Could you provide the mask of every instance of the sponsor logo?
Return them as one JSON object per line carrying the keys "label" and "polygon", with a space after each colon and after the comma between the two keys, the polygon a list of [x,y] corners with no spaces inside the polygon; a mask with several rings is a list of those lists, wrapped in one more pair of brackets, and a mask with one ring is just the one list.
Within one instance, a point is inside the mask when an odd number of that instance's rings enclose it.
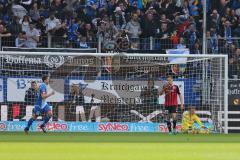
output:
{"label": "sponsor logo", "polygon": [[121,132],[128,131],[129,127],[128,124],[116,123],[107,123],[105,124],[101,123],[99,124],[98,125],[98,130],[102,132],[119,132],[119,131]]}
{"label": "sponsor logo", "polygon": [[5,63],[10,64],[27,64],[25,65],[32,64],[45,64],[49,67],[51,68],[55,67],[57,68],[62,65],[65,61],[63,56],[54,55],[50,56],[39,57],[27,56],[16,56],[8,55],[4,55],[3,58],[5,62]]}
{"label": "sponsor logo", "polygon": [[[166,124],[160,124],[159,127],[159,132],[166,133],[168,132],[168,128]],[[177,132],[181,132],[181,125],[179,124],[177,124],[176,129]]]}
{"label": "sponsor logo", "polygon": [[0,131],[6,130],[7,127],[5,123],[1,122],[0,125]]}
{"label": "sponsor logo", "polygon": [[24,122],[12,122],[8,121],[8,123],[7,130],[10,131],[23,131],[26,126],[26,123]]}
{"label": "sponsor logo", "polygon": [[162,124],[160,124],[159,127],[160,132],[166,133],[167,131],[168,133],[168,129],[166,125]]}
{"label": "sponsor logo", "polygon": [[57,68],[61,66],[64,62],[64,57],[62,56],[45,56],[44,58],[44,62],[47,66],[51,68],[56,67]]}
{"label": "sponsor logo", "polygon": [[176,127],[176,131],[179,132],[181,132],[181,127],[182,129],[181,125],[177,125]]}
{"label": "sponsor logo", "polygon": [[[53,122],[51,123],[46,124],[46,126],[47,130],[54,131],[68,131],[68,124],[64,123]],[[40,127],[41,124],[38,124],[37,126],[37,130],[40,131],[41,130]]]}
{"label": "sponsor logo", "polygon": [[32,57],[22,56],[16,56],[8,55],[4,55],[5,62],[9,64],[39,64],[43,63],[41,62],[41,58]]}
{"label": "sponsor logo", "polygon": [[240,99],[234,99],[233,102],[234,105],[239,105],[240,103]]}
{"label": "sponsor logo", "polygon": [[138,123],[131,125],[131,132],[149,132],[150,130],[150,125],[145,125],[137,124]]}
{"label": "sponsor logo", "polygon": [[77,123],[73,122],[75,123],[70,123],[69,127],[69,131],[72,132],[82,132],[91,131],[90,128],[90,124],[83,124]]}

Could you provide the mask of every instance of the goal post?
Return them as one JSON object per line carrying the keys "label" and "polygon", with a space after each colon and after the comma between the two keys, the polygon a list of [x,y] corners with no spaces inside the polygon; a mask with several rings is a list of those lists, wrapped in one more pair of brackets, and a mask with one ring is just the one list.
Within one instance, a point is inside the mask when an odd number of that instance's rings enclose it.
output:
{"label": "goal post", "polygon": [[[83,130],[86,123],[85,131],[90,128],[94,131],[164,132],[167,128],[164,122],[166,119],[166,114],[164,104],[164,95],[160,96],[159,93],[167,82],[166,81],[167,76],[172,76],[175,84],[179,87],[180,91],[183,96],[185,111],[194,106],[197,114],[205,125],[210,128],[211,132],[220,133],[228,133],[228,59],[227,55],[201,55],[179,54],[155,54],[101,53],[66,53],[44,52],[14,52],[4,51],[0,53],[0,66],[1,70],[0,85],[1,86],[0,95],[1,122],[7,121],[7,125],[23,121],[28,120],[31,116],[34,105],[34,90],[31,90],[31,83],[35,81],[38,86],[41,82],[41,76],[45,75],[49,75],[51,80],[48,89],[57,92],[54,96],[48,98],[48,102],[53,106],[53,111],[54,115],[51,123],[66,123],[67,127],[66,131],[78,131],[80,125]],[[177,130],[181,131],[181,110],[179,109]],[[53,125],[48,127],[57,130],[56,125]]]}

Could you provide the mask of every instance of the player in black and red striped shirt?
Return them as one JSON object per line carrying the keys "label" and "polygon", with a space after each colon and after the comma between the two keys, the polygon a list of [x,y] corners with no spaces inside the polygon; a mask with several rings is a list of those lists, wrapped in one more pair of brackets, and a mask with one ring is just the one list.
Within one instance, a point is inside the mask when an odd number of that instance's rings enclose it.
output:
{"label": "player in black and red striped shirt", "polygon": [[[174,84],[173,83],[173,78],[170,76],[168,76],[167,79],[167,83],[160,92],[160,96],[161,95],[165,94],[165,108],[168,112],[168,117],[167,124],[169,131],[169,133],[174,133],[176,132],[176,123],[177,123],[176,119],[178,104],[178,97],[179,97],[181,105],[181,109],[182,111],[184,107],[183,104],[183,98],[181,94],[178,86]],[[173,132],[172,132],[172,128],[170,120],[171,117],[173,120]]]}

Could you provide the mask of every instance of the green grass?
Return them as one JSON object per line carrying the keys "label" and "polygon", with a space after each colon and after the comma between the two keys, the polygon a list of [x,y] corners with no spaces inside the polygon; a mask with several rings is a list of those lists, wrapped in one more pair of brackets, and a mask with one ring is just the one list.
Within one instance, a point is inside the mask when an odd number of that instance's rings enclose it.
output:
{"label": "green grass", "polygon": [[155,133],[49,133],[45,134],[41,133],[30,133],[28,136],[23,133],[14,133],[0,132],[0,160],[28,160],[32,159],[37,160],[47,159],[56,160],[70,160],[74,159],[83,160],[149,160],[197,160],[240,160],[240,134],[235,134],[223,135],[219,134],[201,135],[185,135],[181,134],[177,135],[171,135]]}

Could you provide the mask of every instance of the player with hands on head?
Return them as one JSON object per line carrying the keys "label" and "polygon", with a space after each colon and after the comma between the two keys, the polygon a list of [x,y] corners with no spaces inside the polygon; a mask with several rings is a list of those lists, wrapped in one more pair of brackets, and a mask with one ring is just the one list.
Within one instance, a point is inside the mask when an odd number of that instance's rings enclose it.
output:
{"label": "player with hands on head", "polygon": [[[170,134],[175,134],[176,132],[177,115],[178,101],[178,96],[180,100],[181,105],[180,103],[181,110],[185,109],[184,108],[183,102],[183,98],[182,94],[181,94],[178,86],[174,84],[173,85],[173,80],[172,76],[168,76],[167,79],[167,84],[165,84],[159,94],[162,95],[164,94],[165,96],[165,105],[164,103],[165,108],[168,113],[167,120],[167,126]],[[170,118],[171,119],[173,120],[173,129],[172,131],[172,126]]]}

